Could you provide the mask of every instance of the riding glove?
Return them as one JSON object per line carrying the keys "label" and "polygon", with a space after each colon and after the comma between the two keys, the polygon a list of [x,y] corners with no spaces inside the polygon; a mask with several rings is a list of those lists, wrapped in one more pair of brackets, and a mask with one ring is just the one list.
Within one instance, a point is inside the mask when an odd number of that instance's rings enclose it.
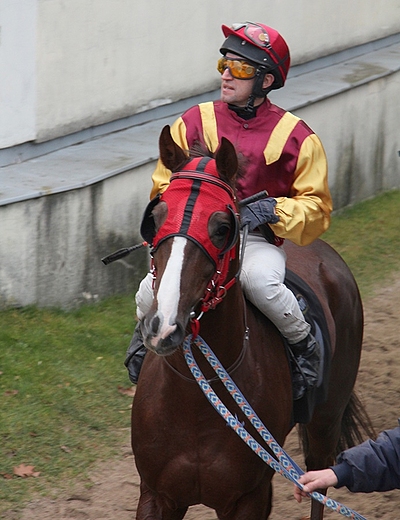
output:
{"label": "riding glove", "polygon": [[268,197],[255,202],[253,202],[240,209],[241,221],[241,229],[248,224],[250,232],[262,224],[277,223],[279,219],[275,212],[276,201],[273,197]]}

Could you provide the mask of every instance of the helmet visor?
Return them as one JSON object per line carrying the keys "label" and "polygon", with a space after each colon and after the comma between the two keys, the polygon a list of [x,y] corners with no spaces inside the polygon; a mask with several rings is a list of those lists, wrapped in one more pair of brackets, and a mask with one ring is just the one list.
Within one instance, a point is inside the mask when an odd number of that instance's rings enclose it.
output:
{"label": "helmet visor", "polygon": [[224,56],[218,60],[217,65],[217,69],[221,76],[228,67],[231,76],[237,79],[253,79],[256,74],[256,66],[252,65],[245,60],[243,60],[236,58],[228,58]]}

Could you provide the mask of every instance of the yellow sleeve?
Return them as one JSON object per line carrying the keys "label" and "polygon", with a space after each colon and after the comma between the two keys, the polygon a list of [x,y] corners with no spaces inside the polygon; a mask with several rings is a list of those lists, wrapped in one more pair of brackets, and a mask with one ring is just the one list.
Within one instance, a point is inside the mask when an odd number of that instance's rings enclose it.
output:
{"label": "yellow sleeve", "polygon": [[[162,193],[166,190],[169,185],[170,181],[171,171],[166,168],[162,163],[159,158],[156,167],[152,175],[153,186],[150,195],[150,199],[153,199],[157,194]],[[171,135],[175,142],[184,150],[188,150],[188,145],[186,137],[186,127],[181,117],[179,117],[173,124],[171,127]]]}
{"label": "yellow sleeve", "polygon": [[299,245],[306,245],[312,242],[328,229],[330,222],[330,216],[332,209],[332,201],[328,184],[326,155],[321,142],[315,134],[311,134],[304,141],[301,147],[290,197],[277,197],[276,212],[280,219],[279,223],[271,224],[271,228],[277,236],[288,239]]}

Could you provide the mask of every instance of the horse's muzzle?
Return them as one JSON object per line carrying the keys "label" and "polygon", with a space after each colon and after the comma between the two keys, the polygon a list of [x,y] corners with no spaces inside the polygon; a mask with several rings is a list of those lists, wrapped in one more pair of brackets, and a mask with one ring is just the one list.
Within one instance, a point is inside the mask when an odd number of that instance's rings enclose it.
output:
{"label": "horse's muzzle", "polygon": [[163,324],[163,323],[159,316],[156,314],[151,317],[145,317],[142,321],[142,331],[144,343],[147,348],[159,356],[167,356],[173,354],[176,350],[183,342],[185,329],[182,325],[176,323],[172,325]]}

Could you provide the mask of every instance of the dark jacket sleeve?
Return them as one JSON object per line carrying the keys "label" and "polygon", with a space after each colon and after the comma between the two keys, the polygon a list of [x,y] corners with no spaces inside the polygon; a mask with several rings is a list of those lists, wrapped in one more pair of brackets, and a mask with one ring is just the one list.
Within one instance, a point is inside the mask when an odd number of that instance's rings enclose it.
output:
{"label": "dark jacket sleeve", "polygon": [[382,432],[375,441],[369,440],[359,445],[349,449],[340,454],[337,459],[337,465],[331,467],[335,473],[338,479],[338,483],[336,487],[346,486],[350,491],[355,492],[387,491],[395,489],[400,489],[400,426],[394,429]]}

